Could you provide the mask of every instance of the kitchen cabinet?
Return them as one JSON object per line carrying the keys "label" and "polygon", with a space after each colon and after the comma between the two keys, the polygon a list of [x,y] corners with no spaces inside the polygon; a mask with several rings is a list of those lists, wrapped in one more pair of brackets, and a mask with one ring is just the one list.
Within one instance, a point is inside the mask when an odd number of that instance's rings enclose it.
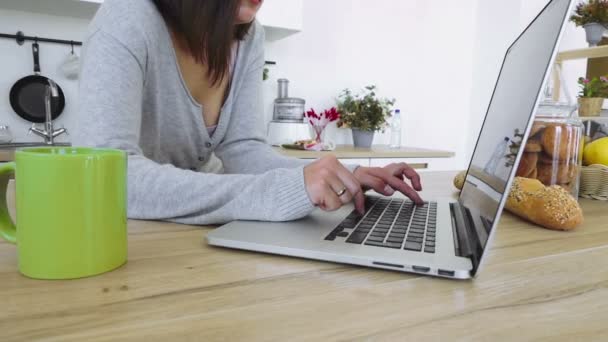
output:
{"label": "kitchen cabinet", "polygon": [[258,21],[265,27],[267,39],[271,41],[278,40],[301,31],[303,28],[303,0],[265,0],[264,3],[257,16]]}
{"label": "kitchen cabinet", "polygon": [[[281,39],[301,31],[303,27],[303,0],[265,0],[263,5],[258,15],[258,19],[266,29],[266,35],[268,40],[273,41]],[[0,9],[6,9],[37,13],[88,19],[92,18],[104,0],[48,0],[44,1],[36,0],[2,0],[0,3]]]}

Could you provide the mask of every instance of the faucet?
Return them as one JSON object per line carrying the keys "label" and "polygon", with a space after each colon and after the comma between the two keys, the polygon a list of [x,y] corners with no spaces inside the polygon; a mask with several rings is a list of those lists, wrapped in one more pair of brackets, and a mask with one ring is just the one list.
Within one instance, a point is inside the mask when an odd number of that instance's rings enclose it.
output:
{"label": "faucet", "polygon": [[54,138],[62,134],[67,134],[67,130],[63,128],[55,130],[53,126],[52,115],[52,100],[59,97],[59,92],[57,84],[53,81],[49,79],[48,84],[45,95],[45,108],[46,120],[44,129],[39,129],[33,124],[29,131],[30,132],[42,137],[47,145],[54,145]]}

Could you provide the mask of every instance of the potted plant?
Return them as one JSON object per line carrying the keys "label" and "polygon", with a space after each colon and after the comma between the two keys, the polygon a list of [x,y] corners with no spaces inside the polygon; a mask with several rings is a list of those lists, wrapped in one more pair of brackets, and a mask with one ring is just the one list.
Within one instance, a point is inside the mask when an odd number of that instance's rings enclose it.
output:
{"label": "potted plant", "polygon": [[591,80],[583,77],[579,78],[578,82],[581,88],[578,99],[579,105],[579,116],[599,116],[603,106],[604,98],[608,89],[608,78],[603,76],[599,78],[595,77]]}
{"label": "potted plant", "polygon": [[372,85],[365,87],[364,93],[353,95],[351,90],[345,89],[338,98],[338,111],[342,114],[337,127],[346,127],[352,129],[353,139],[355,147],[371,148],[375,131],[384,131],[388,125],[387,120],[391,117],[392,107],[395,103],[395,99],[378,98],[376,94],[376,86]]}
{"label": "potted plant", "polygon": [[582,26],[586,30],[587,40],[590,46],[596,46],[602,39],[604,33],[605,33],[608,22],[608,0],[590,0],[587,2],[578,4],[576,8],[575,13],[571,16],[570,20],[578,26]]}

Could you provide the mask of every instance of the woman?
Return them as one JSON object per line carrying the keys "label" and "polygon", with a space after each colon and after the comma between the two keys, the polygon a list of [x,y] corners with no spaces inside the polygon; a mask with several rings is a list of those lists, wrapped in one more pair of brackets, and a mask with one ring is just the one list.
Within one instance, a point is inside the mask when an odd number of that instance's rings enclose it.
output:
{"label": "woman", "polygon": [[[135,219],[164,220],[189,224],[218,224],[237,219],[276,221],[292,220],[308,215],[316,205],[325,210],[334,210],[354,200],[357,209],[363,211],[363,187],[389,195],[398,190],[420,203],[420,196],[402,180],[404,175],[412,181],[414,190],[421,190],[419,176],[405,164],[395,164],[385,168],[345,167],[332,156],[310,163],[280,156],[265,143],[262,122],[262,83],[264,31],[254,18],[263,0],[106,0],[93,21],[85,44],[81,77],[77,145],[117,148],[128,151],[128,217]],[[222,162],[223,174],[198,172],[214,153]]]}

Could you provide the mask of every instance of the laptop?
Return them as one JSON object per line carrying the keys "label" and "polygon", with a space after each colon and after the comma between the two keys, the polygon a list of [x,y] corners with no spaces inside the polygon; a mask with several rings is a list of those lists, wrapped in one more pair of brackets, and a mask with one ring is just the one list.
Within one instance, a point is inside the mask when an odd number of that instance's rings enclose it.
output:
{"label": "laptop", "polygon": [[363,215],[358,214],[351,203],[334,212],[324,212],[318,209],[304,219],[291,222],[267,222],[235,221],[218,228],[207,235],[207,241],[210,245],[377,268],[457,279],[469,279],[476,276],[488,251],[500,217],[523,150],[511,151],[508,141],[526,141],[534,116],[557,53],[557,49],[569,14],[572,9],[572,0],[552,0],[507,50],[504,60],[469,167],[464,186],[458,199],[450,198],[438,198],[419,206],[402,196],[366,196],[366,209]]}

